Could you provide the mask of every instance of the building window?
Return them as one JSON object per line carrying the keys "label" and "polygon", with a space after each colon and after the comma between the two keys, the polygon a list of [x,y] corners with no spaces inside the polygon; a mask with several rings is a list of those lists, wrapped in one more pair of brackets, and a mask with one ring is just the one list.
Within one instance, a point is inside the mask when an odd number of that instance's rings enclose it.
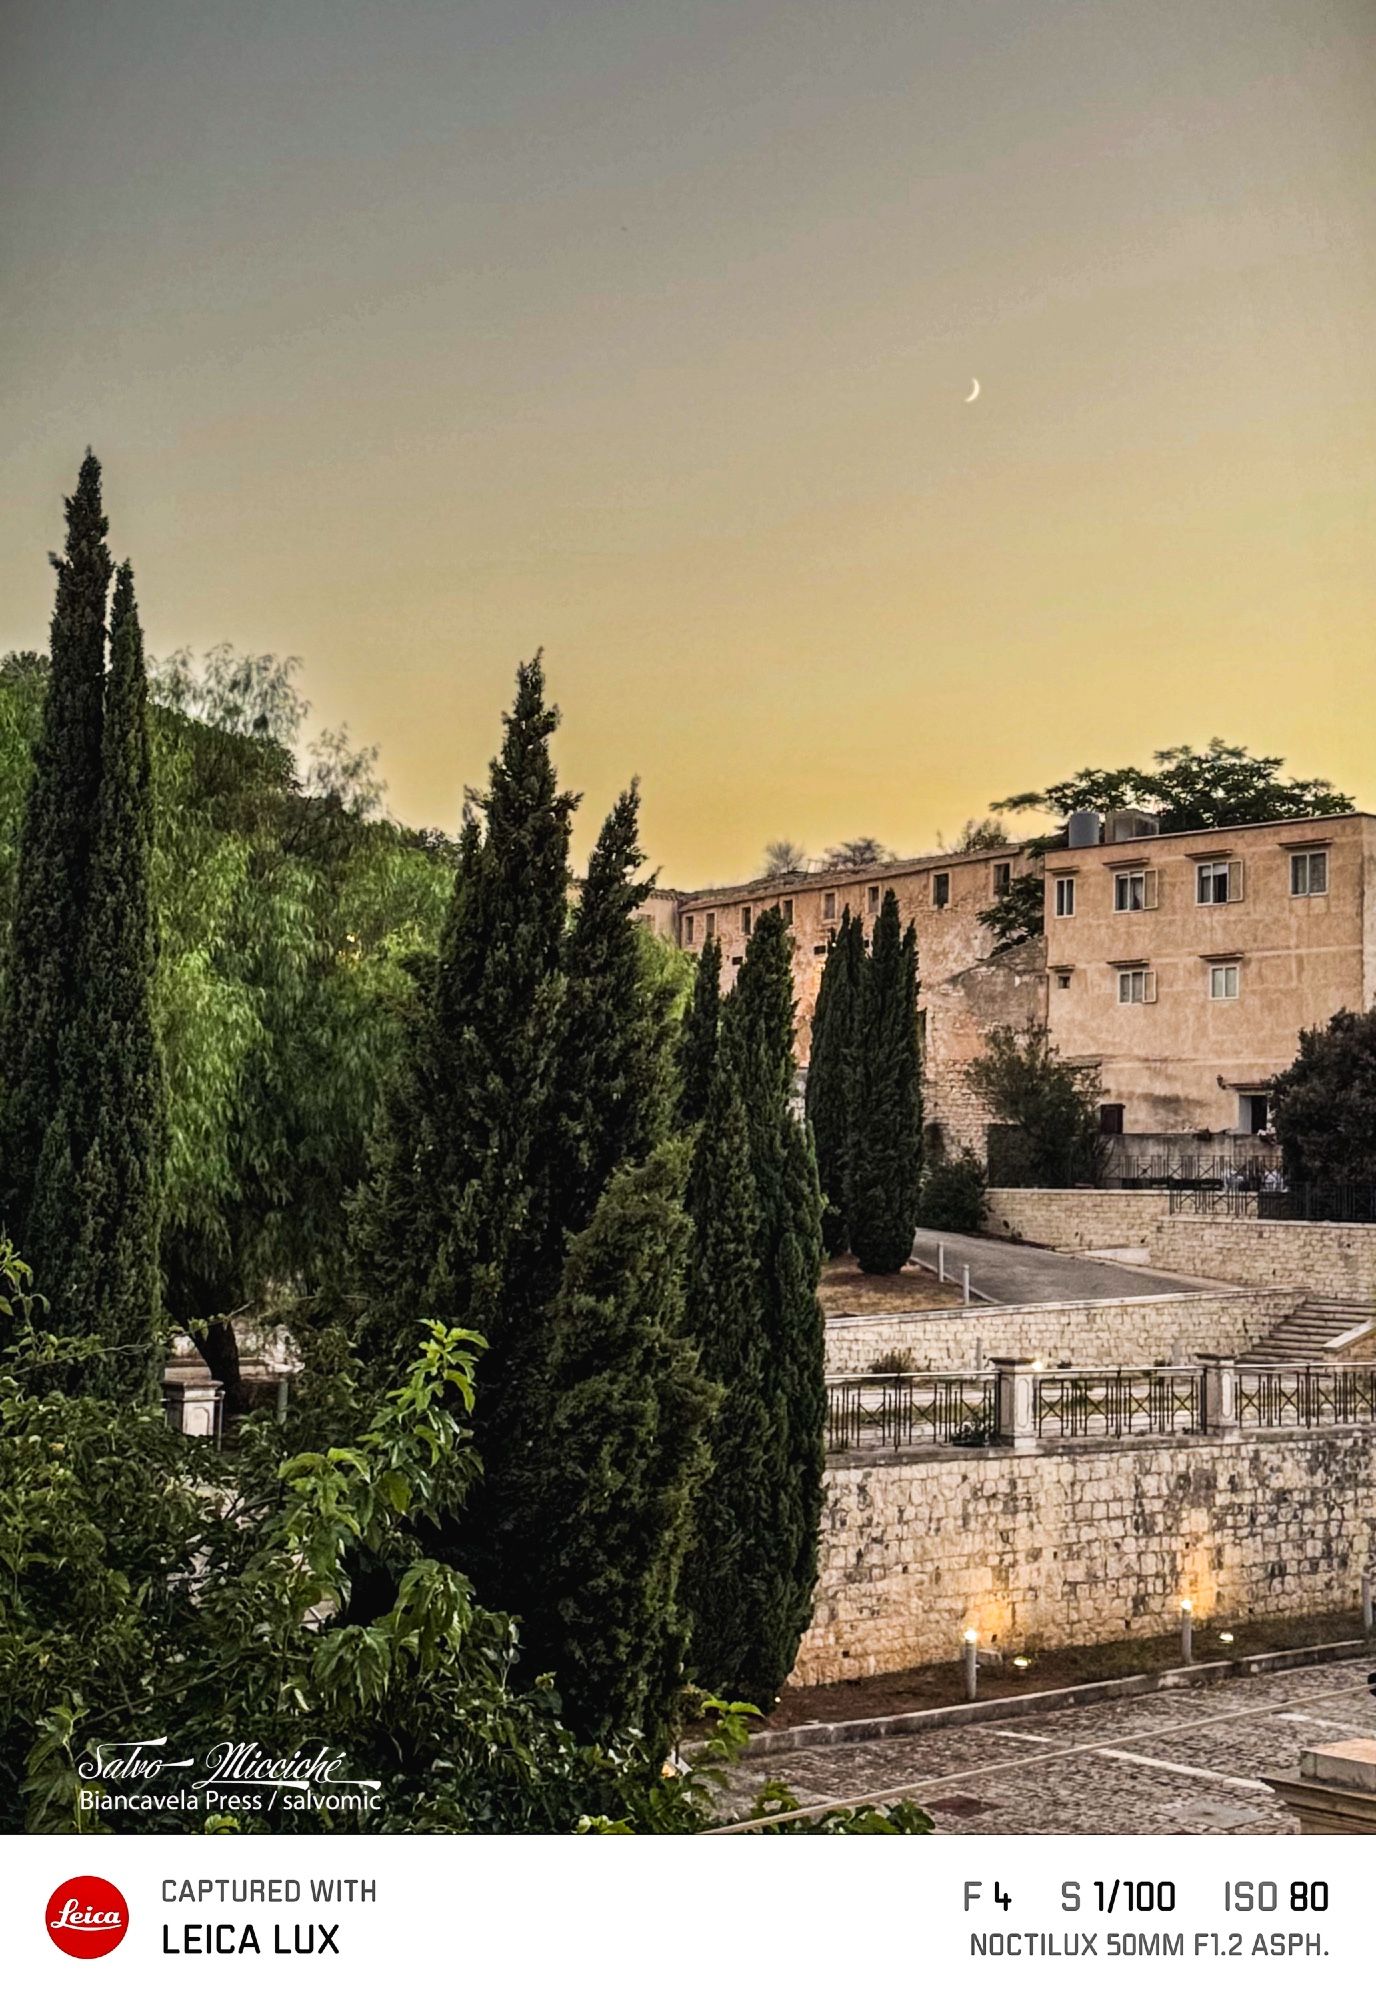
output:
{"label": "building window", "polygon": [[1269,1125],[1269,1105],[1267,1096],[1262,1093],[1239,1093],[1240,1128],[1244,1133],[1255,1134],[1267,1130]]}
{"label": "building window", "polygon": [[1055,882],[1054,910],[1056,917],[1073,917],[1075,913],[1075,879],[1071,877],[1058,877]]}
{"label": "building window", "polygon": [[1241,900],[1243,892],[1243,865],[1241,861],[1209,861],[1197,865],[1196,882],[1196,900],[1198,904],[1220,904]]}
{"label": "building window", "polygon": [[792,898],[782,900],[778,907],[786,925],[792,927],[794,920],[794,902]]}
{"label": "building window", "polygon": [[1071,985],[1071,971],[1066,969],[1058,969],[1055,974],[1057,987],[1062,990],[1068,990]]}
{"label": "building window", "polygon": [[716,935],[716,912],[708,912],[705,917],[705,925],[704,932],[705,940],[713,940]]}
{"label": "building window", "polygon": [[1102,1103],[1099,1107],[1099,1132],[1105,1136],[1121,1136],[1124,1131],[1124,1122],[1125,1106],[1120,1103]]}
{"label": "building window", "polygon": [[870,885],[867,891],[868,911],[870,915],[878,914],[880,907],[880,890],[878,885]]}
{"label": "building window", "polygon": [[835,890],[823,892],[822,916],[824,921],[830,921],[835,919],[837,912],[837,896]]}
{"label": "building window", "polygon": [[932,894],[933,906],[937,908],[949,907],[950,900],[950,876],[948,872],[942,871],[934,874],[932,881]]}
{"label": "building window", "polygon": [[742,906],[741,915],[741,931],[744,936],[750,936],[752,930],[753,914],[751,906]]}
{"label": "building window", "polygon": [[1114,877],[1114,908],[1116,912],[1135,912],[1155,908],[1157,903],[1157,870],[1145,870],[1119,873]]}
{"label": "building window", "polygon": [[1146,1004],[1156,1001],[1156,973],[1148,968],[1119,969],[1118,976],[1118,1004]]}
{"label": "building window", "polygon": [[1235,1000],[1239,994],[1240,968],[1238,964],[1212,965],[1209,970],[1209,988],[1211,1000]]}
{"label": "building window", "polygon": [[683,943],[690,946],[695,942],[695,919],[693,913],[685,913],[683,920]]}
{"label": "building window", "polygon": [[995,898],[1004,896],[1010,888],[1012,871],[1010,862],[1005,861],[992,864],[992,886]]}
{"label": "building window", "polygon": [[1328,894],[1328,855],[1326,850],[1319,849],[1292,854],[1290,864],[1291,895],[1301,897],[1321,896]]}

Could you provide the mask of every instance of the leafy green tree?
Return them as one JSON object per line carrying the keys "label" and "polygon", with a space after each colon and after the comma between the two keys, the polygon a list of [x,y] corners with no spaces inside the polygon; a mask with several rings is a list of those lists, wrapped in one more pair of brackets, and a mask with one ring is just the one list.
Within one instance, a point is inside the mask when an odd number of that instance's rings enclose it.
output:
{"label": "leafy green tree", "polygon": [[105,693],[101,773],[79,964],[79,1009],[66,1059],[72,1102],[67,1129],[78,1136],[67,1253],[48,1283],[59,1321],[76,1329],[99,1329],[103,1343],[95,1382],[132,1397],[150,1395],[155,1387],[160,1284],[159,1247],[165,1126],[161,1062],[152,1014],[156,935],[151,896],[152,840],[150,762],[143,649],[131,569],[127,562],[117,573],[111,613],[111,658]]}
{"label": "leafy green tree", "polygon": [[715,936],[705,941],[697,960],[693,992],[681,1026],[678,1048],[679,1089],[678,1118],[684,1127],[695,1126],[705,1114],[717,1049],[721,1002],[720,988],[721,946]]}
{"label": "leafy green tree", "polygon": [[68,1130],[69,1091],[63,1068],[77,1007],[91,850],[100,786],[107,599],[112,571],[98,460],[88,451],[80,469],[76,491],[65,503],[67,530],[64,556],[53,558],[57,582],[42,716],[17,852],[0,1039],[0,1214],[40,1271],[44,1285],[54,1284],[66,1245],[70,1214],[73,1135]]}
{"label": "leafy green tree", "polygon": [[[688,1203],[696,1228],[689,1324],[700,1339],[704,1372],[724,1390],[709,1441],[714,1464],[702,1494],[688,1594],[694,1617],[693,1668],[703,1684],[769,1702],[789,1673],[811,1614],[822,1492],[825,1393],[822,1314],[816,1297],[821,1251],[821,1202],[810,1138],[791,1107],[793,1003],[790,934],[780,912],[766,911],[755,926],[738,982],[724,1005],[718,1064],[698,1145]],[[754,1255],[742,1256],[742,1241],[753,1232]]]}
{"label": "leafy green tree", "polygon": [[969,818],[963,825],[955,846],[955,853],[966,854],[994,850],[1014,843],[1012,837],[1003,822],[995,817]]}
{"label": "leafy green tree", "polygon": [[1354,802],[1322,779],[1282,779],[1285,759],[1278,756],[1259,756],[1214,737],[1201,752],[1184,745],[1155,752],[1151,772],[1130,766],[1117,769],[1085,768],[1069,779],[993,803],[995,811],[1039,809],[1064,817],[1077,810],[1113,811],[1136,808],[1160,815],[1163,833],[1349,813]]}
{"label": "leafy green tree", "polygon": [[837,936],[828,949],[813,1014],[806,1091],[806,1110],[815,1146],[819,1183],[824,1203],[822,1224],[824,1249],[832,1256],[845,1251],[850,1243],[847,1192],[852,1136],[852,1106],[858,1013],[865,970],[863,923],[845,906]]}
{"label": "leafy green tree", "polygon": [[1285,1176],[1290,1187],[1302,1186],[1317,1191],[1351,1185],[1376,1187],[1376,1010],[1359,1014],[1342,1009],[1324,1026],[1301,1031],[1297,1059],[1270,1083],[1271,1119],[1281,1144]]}
{"label": "leafy green tree", "polygon": [[967,1149],[950,1158],[930,1161],[924,1170],[918,1208],[918,1223],[923,1228],[976,1234],[982,1227],[986,1210],[987,1181],[984,1168],[975,1154]]}
{"label": "leafy green tree", "polygon": [[524,1513],[530,1530],[530,1584],[522,1619],[524,1649],[565,1691],[565,1716],[582,1739],[595,1741],[631,1728],[662,1750],[684,1686],[687,1626],[680,1596],[681,1573],[692,1524],[692,1502],[706,1465],[703,1431],[712,1400],[683,1321],[683,1274],[690,1228],[681,1206],[687,1157],[681,1140],[615,1172],[587,1227],[571,1244],[551,1316],[550,1404],[546,1445]]}
{"label": "leafy green tree", "polygon": [[823,860],[824,867],[829,870],[861,870],[889,863],[895,859],[893,851],[873,836],[860,836],[839,843],[826,850]]}
{"label": "leafy green tree", "polygon": [[980,912],[980,921],[995,937],[995,954],[1008,950],[1044,934],[1044,883],[1041,869],[1012,875],[1006,887],[991,906]]}
{"label": "leafy green tree", "polygon": [[921,1064],[917,1020],[917,949],[913,926],[902,932],[896,896],[888,890],[875,926],[859,996],[853,1068],[852,1126],[847,1201],[851,1246],[863,1271],[879,1273],[898,1270],[911,1257],[922,1168]]}
{"label": "leafy green tree", "polygon": [[990,1133],[991,1176],[1012,1184],[1061,1187],[1082,1183],[1098,1184],[1104,1173],[1104,1144],[1098,1130],[1098,1104],[1102,1088],[1098,1066],[1062,1061],[1044,1024],[1030,1022],[1023,1031],[1002,1025],[989,1030],[984,1054],[970,1063],[967,1074],[971,1085],[1015,1144],[999,1149]]}

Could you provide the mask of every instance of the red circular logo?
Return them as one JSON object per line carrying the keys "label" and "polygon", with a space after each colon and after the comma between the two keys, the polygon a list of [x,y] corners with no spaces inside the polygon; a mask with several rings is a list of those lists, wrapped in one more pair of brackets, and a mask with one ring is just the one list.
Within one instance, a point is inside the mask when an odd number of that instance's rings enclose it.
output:
{"label": "red circular logo", "polygon": [[77,1958],[95,1958],[109,1953],[122,1941],[128,1926],[128,1906],[121,1892],[109,1881],[89,1874],[65,1880],[51,1895],[46,1906],[46,1923],[49,1937],[62,1951]]}

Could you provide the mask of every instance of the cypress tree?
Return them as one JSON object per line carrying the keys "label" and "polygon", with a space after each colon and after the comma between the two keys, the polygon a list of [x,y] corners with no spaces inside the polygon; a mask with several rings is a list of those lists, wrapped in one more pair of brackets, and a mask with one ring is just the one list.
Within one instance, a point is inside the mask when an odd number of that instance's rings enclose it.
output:
{"label": "cypress tree", "polygon": [[806,1092],[806,1112],[813,1134],[819,1183],[824,1202],[822,1229],[824,1248],[831,1256],[844,1252],[850,1243],[846,1201],[851,1133],[852,1066],[856,1031],[856,1015],[864,967],[863,925],[845,907],[837,936],[828,949],[813,1015]]}
{"label": "cypress tree", "polygon": [[20,839],[0,1038],[0,1219],[35,1271],[41,1290],[55,1285],[69,1241],[72,1158],[62,1066],[78,1004],[80,964],[92,838],[97,819],[100,778],[106,607],[112,570],[98,461],[87,451],[74,493],[65,503],[67,530],[64,556],[52,557],[57,579],[43,715]]}
{"label": "cypress tree", "polygon": [[917,953],[914,927],[902,933],[895,893],[886,893],[865,968],[857,1017],[848,1208],[852,1248],[862,1269],[874,1273],[895,1272],[910,1258],[916,1225],[922,1153],[920,1061],[917,1030]]}
{"label": "cypress tree", "polygon": [[693,991],[682,1022],[678,1049],[679,1093],[678,1116],[684,1128],[695,1126],[706,1112],[719,1031],[721,999],[720,990],[721,947],[718,938],[706,939],[698,959]]}
{"label": "cypress tree", "polygon": [[585,1230],[572,1241],[551,1315],[551,1397],[547,1452],[530,1514],[530,1587],[523,1617],[523,1648],[531,1666],[554,1671],[566,1718],[580,1735],[595,1742],[624,1729],[638,1729],[657,1752],[663,1748],[685,1676],[686,1621],[680,1600],[680,1574],[692,1525],[692,1498],[705,1466],[703,1427],[712,1399],[683,1326],[683,1273],[689,1228],[681,1203],[687,1159],[683,1141],[662,1145],[646,1162],[617,1169]]}
{"label": "cypress tree", "polygon": [[[695,1259],[724,1279],[726,1258],[734,1258],[750,1288],[719,1346],[703,1348],[705,1372],[723,1387],[724,1401],[710,1432],[714,1466],[705,1486],[692,1573],[695,1672],[710,1687],[768,1704],[786,1677],[810,1617],[822,1496],[824,1393],[823,1319],[816,1295],[821,1253],[821,1204],[811,1142],[791,1108],[793,1012],[790,935],[781,914],[769,910],[756,924],[737,985],[723,1007],[720,1055],[703,1136],[721,1119],[723,1145],[743,1125],[755,1255],[741,1265],[739,1246],[725,1239],[709,1259],[709,1241],[702,1234]],[[713,1220],[721,1197],[703,1173],[696,1172],[689,1203],[699,1228]],[[719,1166],[737,1231],[744,1212],[730,1155]]]}
{"label": "cypress tree", "polygon": [[73,1329],[98,1331],[108,1352],[88,1385],[119,1396],[150,1395],[156,1382],[161,1192],[165,1131],[161,1064],[153,1017],[152,988],[157,948],[151,877],[153,837],[146,670],[131,567],[119,569],[112,604],[110,669],[106,685],[101,776],[79,976],[80,1011],[64,1067],[72,1094],[69,1126],[80,1135],[72,1250],[55,1293],[60,1318]]}

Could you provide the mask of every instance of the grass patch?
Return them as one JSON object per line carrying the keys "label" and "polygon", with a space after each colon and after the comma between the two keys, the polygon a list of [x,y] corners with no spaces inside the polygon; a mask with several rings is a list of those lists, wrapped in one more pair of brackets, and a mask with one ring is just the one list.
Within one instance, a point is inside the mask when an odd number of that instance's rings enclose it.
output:
{"label": "grass patch", "polygon": [[960,1286],[940,1283],[933,1274],[911,1264],[892,1274],[872,1275],[862,1272],[851,1256],[831,1258],[823,1267],[817,1294],[828,1317],[910,1313],[958,1307],[964,1302]]}

